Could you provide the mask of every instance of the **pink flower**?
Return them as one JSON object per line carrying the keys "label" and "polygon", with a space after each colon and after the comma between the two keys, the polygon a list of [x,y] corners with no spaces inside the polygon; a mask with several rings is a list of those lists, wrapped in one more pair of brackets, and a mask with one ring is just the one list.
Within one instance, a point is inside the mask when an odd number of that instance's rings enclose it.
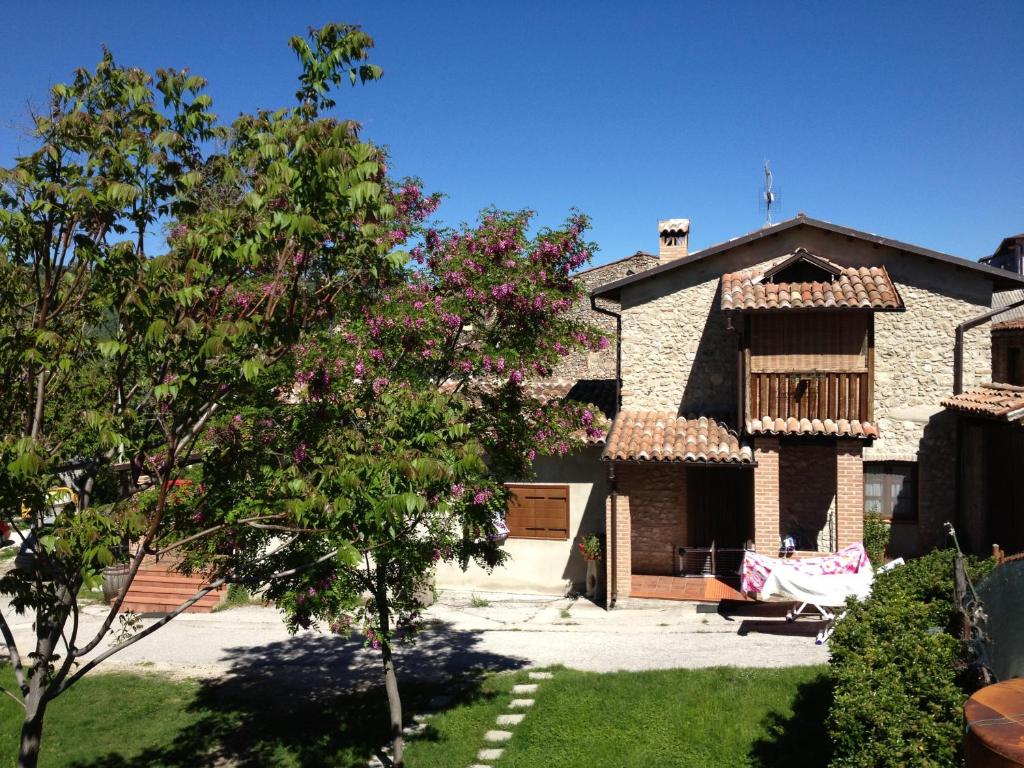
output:
{"label": "pink flower", "polygon": [[521,370],[515,369],[517,370],[513,370],[510,376],[510,381],[517,385],[522,383],[524,379],[524,376]]}
{"label": "pink flower", "polygon": [[379,377],[373,380],[372,387],[373,391],[375,395],[379,396],[384,389],[388,386],[389,382],[387,378],[383,377]]}

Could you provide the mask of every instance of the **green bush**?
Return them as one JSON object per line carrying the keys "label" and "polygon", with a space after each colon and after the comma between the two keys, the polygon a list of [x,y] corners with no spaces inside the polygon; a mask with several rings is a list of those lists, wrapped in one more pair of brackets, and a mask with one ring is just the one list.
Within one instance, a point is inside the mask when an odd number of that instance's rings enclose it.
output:
{"label": "green bush", "polygon": [[886,557],[886,550],[889,544],[891,531],[890,525],[886,523],[883,517],[877,513],[865,513],[864,518],[864,545],[868,556],[873,566],[877,567],[885,563]]}
{"label": "green bush", "polygon": [[[830,642],[834,697],[827,724],[834,748],[833,768],[873,768],[883,766],[959,766],[963,725],[962,708],[968,694],[961,673],[968,661],[967,650],[955,634],[958,622],[953,599],[953,551],[942,549],[877,576],[870,599],[851,605],[845,618],[839,621]],[[968,573],[976,582],[991,566],[991,562],[968,562]]]}

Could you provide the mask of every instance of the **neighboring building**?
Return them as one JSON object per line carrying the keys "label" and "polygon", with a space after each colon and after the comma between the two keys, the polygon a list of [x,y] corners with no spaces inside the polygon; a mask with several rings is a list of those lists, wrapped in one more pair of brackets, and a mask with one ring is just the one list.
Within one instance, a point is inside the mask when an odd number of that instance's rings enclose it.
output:
{"label": "neighboring building", "polygon": [[[964,548],[980,555],[988,554],[994,543],[1010,554],[1024,551],[1024,395],[1024,288],[997,292],[992,306],[1009,308],[991,318],[992,382],[958,393],[943,402],[946,407],[959,415],[960,451],[959,471],[958,526]],[[1024,273],[1024,233],[1004,239],[993,255],[980,261],[1017,274]]]}

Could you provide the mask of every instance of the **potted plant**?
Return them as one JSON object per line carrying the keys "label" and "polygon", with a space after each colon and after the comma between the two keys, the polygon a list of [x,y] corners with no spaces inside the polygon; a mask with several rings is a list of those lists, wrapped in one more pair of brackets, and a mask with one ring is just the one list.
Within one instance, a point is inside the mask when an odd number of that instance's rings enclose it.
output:
{"label": "potted plant", "polygon": [[586,597],[593,600],[597,599],[598,571],[598,563],[602,558],[602,549],[600,540],[595,534],[581,536],[577,546],[586,564]]}

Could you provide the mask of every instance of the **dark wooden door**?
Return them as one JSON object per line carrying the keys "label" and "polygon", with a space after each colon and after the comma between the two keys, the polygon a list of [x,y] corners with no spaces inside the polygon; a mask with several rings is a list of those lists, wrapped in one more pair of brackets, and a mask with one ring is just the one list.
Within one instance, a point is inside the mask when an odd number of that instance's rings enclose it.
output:
{"label": "dark wooden door", "polygon": [[753,515],[753,470],[747,469],[689,467],[687,471],[687,500],[688,546],[697,547],[710,547],[713,543],[718,548],[741,548],[754,536]]}

